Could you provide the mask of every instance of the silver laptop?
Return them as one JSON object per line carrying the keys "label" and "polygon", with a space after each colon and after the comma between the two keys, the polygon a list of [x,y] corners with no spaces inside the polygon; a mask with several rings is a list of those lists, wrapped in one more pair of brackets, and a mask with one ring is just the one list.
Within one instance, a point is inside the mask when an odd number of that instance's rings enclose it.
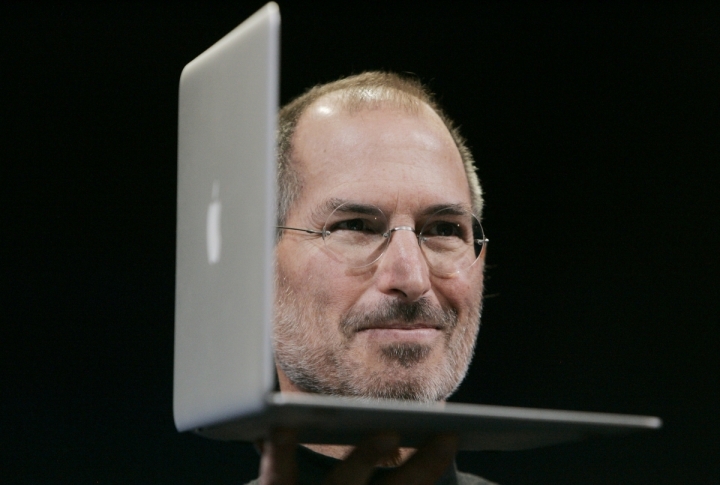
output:
{"label": "silver laptop", "polygon": [[301,443],[351,444],[375,430],[397,430],[406,446],[417,445],[439,431],[458,433],[462,450],[517,450],[553,444],[585,437],[661,427],[660,419],[653,417],[446,403],[427,404],[342,398],[304,394],[273,393],[275,369],[271,345],[273,290],[273,249],[275,234],[275,142],[279,92],[279,9],[271,2],[187,65],[181,75],[179,96],[178,189],[174,384],[174,418],[178,431],[193,431],[210,438],[253,441],[266,436],[273,427],[297,427]]}

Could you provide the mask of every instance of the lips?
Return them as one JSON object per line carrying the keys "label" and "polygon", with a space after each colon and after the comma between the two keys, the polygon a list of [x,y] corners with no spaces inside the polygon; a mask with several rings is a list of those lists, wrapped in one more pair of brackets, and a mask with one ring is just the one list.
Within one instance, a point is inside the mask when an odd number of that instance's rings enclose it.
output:
{"label": "lips", "polygon": [[400,335],[421,332],[433,334],[438,331],[446,331],[453,328],[457,323],[457,314],[454,310],[439,308],[424,298],[417,301],[409,303],[396,300],[385,300],[376,307],[368,311],[354,310],[345,315],[340,324],[342,333],[349,339],[358,334],[371,331],[376,332],[395,332]]}
{"label": "lips", "polygon": [[355,329],[357,333],[372,330],[389,330],[408,331],[425,329],[432,330],[443,330],[444,327],[436,325],[423,323],[413,323],[409,324],[405,322],[384,322],[381,324],[369,324],[365,326],[361,326]]}
{"label": "lips", "polygon": [[378,345],[382,346],[395,343],[402,344],[432,345],[443,332],[434,326],[414,325],[405,325],[401,326],[394,326],[374,327],[361,330],[356,335],[356,337],[369,343],[372,342]]}

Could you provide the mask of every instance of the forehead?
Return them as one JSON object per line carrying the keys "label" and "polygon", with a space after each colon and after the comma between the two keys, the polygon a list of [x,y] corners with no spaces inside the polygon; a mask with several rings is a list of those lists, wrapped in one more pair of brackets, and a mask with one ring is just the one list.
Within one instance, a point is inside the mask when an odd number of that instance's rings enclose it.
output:
{"label": "forehead", "polygon": [[351,199],[370,203],[397,211],[415,212],[429,205],[451,204],[471,206],[468,183],[460,155],[449,132],[440,118],[430,107],[423,103],[409,109],[392,103],[377,103],[365,108],[345,109],[339,97],[329,95],[318,100],[305,111],[298,123],[293,140],[293,159],[302,181],[301,195],[295,207],[299,210],[318,207],[332,198]]}

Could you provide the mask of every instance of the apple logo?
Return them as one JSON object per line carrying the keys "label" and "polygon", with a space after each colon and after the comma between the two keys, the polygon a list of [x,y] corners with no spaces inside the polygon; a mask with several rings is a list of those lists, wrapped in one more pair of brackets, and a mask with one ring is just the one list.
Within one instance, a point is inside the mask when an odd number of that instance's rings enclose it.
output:
{"label": "apple logo", "polygon": [[221,231],[221,203],[219,199],[219,182],[215,179],[212,189],[212,201],[209,206],[207,212],[206,230],[207,252],[208,260],[211,265],[215,264],[220,260],[222,242]]}

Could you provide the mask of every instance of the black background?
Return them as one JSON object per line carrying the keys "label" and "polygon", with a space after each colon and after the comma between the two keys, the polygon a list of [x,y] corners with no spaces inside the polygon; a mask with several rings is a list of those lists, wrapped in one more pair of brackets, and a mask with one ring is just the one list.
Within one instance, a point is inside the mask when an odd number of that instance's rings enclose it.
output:
{"label": "black background", "polygon": [[[484,223],[489,239],[487,298],[476,359],[456,401],[657,415],[665,419],[662,431],[512,453],[461,453],[459,467],[505,484],[720,484],[718,354],[719,297],[720,11],[713,3],[581,3],[395,4],[282,2],[282,103],[314,84],[370,68],[415,73],[432,87],[451,116],[458,120],[477,157],[487,202]],[[204,5],[165,3],[66,4],[4,3],[0,9],[1,149],[2,371],[0,474],[10,483],[241,483],[257,475],[257,454],[248,444],[214,442],[175,431],[171,412],[174,280],[177,83],[183,66],[261,6],[262,2],[239,1]]]}

